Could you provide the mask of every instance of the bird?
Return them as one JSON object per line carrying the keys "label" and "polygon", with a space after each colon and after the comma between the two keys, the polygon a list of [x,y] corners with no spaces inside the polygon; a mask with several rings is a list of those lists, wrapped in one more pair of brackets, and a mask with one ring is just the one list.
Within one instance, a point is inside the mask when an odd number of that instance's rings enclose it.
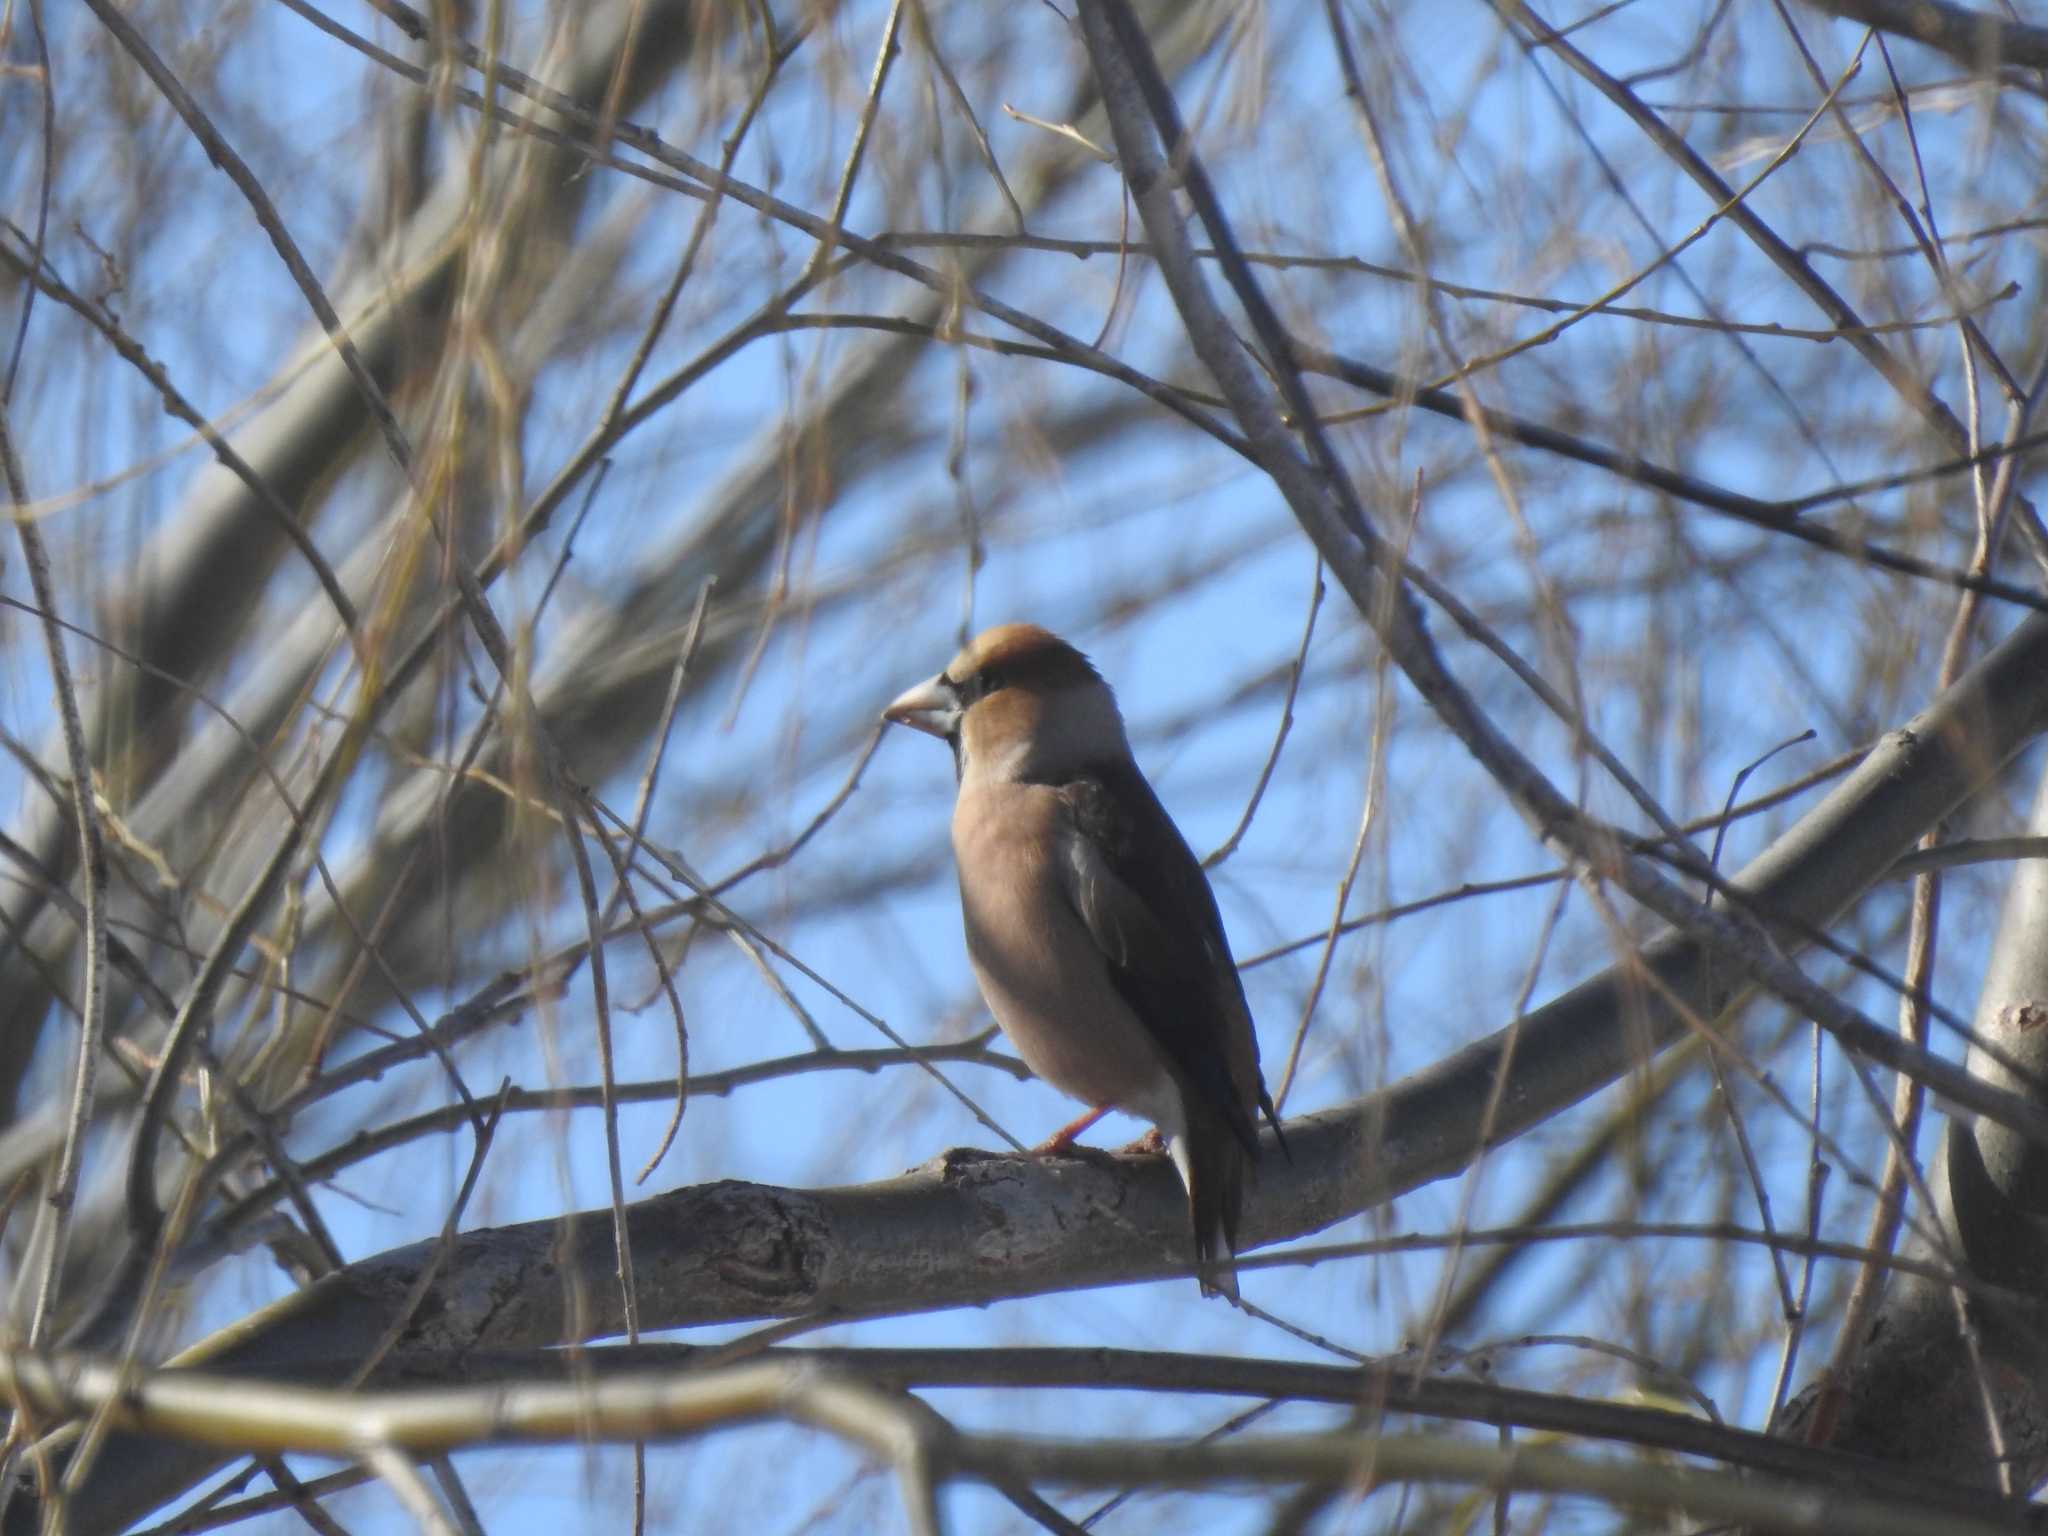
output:
{"label": "bird", "polygon": [[882,718],[940,738],[952,749],[958,787],[951,828],[967,951],[980,989],[994,1018],[1036,1076],[1089,1106],[1089,1111],[1033,1151],[1056,1155],[1111,1108],[1123,1109],[1155,1125],[1188,1196],[1196,1274],[1204,1295],[1239,1296],[1236,1276],[1218,1261],[1235,1255],[1247,1179],[1261,1153],[1256,1120],[1262,1111],[1284,1154],[1287,1146],[1261,1072],[1253,1021],[1208,877],[1134,759],[1113,691],[1083,652],[1038,625],[1012,622],[979,633],[937,675],[906,690],[886,707]]}

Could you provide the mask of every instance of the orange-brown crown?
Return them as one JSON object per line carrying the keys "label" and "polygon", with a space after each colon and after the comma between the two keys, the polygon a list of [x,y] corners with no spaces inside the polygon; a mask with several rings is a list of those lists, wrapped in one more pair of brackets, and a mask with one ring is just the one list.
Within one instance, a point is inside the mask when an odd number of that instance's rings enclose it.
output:
{"label": "orange-brown crown", "polygon": [[994,626],[975,637],[949,664],[943,674],[967,704],[1010,686],[1042,691],[1101,684],[1101,678],[1083,653],[1044,628],[1027,622]]}

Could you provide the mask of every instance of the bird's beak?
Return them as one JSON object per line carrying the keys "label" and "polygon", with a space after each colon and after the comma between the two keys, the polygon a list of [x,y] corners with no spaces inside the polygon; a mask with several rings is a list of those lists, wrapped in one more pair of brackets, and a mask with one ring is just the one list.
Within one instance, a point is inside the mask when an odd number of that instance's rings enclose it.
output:
{"label": "bird's beak", "polygon": [[882,713],[886,721],[908,726],[940,738],[950,737],[957,725],[960,713],[958,697],[942,673],[907,690],[896,698]]}

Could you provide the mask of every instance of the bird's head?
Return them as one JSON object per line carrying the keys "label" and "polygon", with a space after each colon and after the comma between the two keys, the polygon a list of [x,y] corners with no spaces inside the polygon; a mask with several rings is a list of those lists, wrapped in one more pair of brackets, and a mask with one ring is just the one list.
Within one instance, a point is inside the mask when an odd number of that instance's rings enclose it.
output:
{"label": "bird's head", "polygon": [[1035,624],[1007,624],[984,631],[970,642],[938,675],[900,694],[884,711],[884,719],[937,736],[952,745],[960,778],[985,777],[1014,780],[1068,772],[1130,755],[1121,719],[1110,689],[1082,652]]}

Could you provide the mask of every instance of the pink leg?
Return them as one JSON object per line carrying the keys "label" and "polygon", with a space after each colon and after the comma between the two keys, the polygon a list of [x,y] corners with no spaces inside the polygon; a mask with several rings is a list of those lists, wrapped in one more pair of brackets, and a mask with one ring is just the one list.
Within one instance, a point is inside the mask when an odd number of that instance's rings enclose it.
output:
{"label": "pink leg", "polygon": [[1062,1155],[1068,1152],[1077,1137],[1087,1130],[1108,1113],[1111,1106],[1103,1105],[1094,1108],[1057,1132],[1045,1141],[1030,1150],[1033,1155],[1044,1156]]}

